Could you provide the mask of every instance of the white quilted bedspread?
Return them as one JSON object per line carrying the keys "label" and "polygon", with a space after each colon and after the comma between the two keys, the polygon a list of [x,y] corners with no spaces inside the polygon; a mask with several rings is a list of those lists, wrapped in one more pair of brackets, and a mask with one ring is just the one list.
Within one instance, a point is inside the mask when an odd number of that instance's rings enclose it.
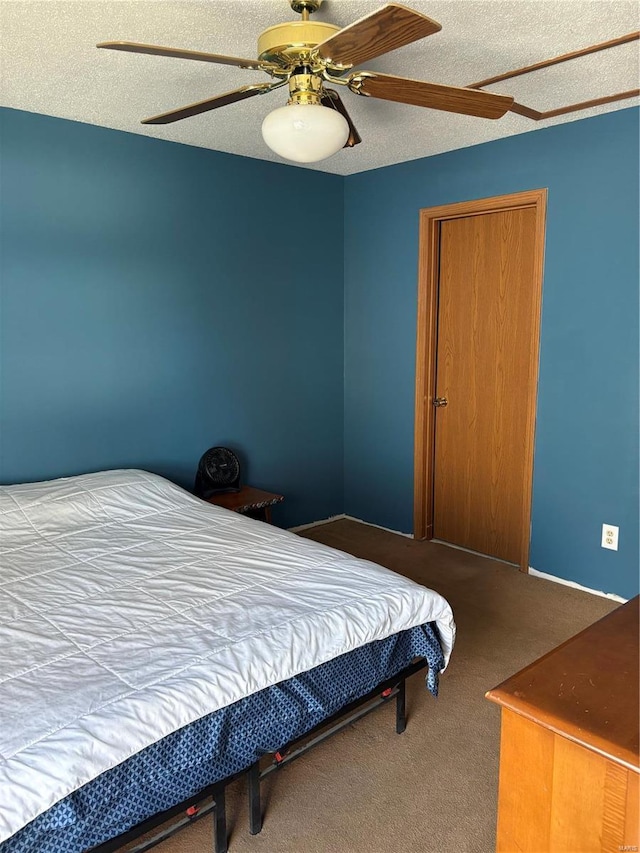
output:
{"label": "white quilted bedspread", "polygon": [[440,595],[375,565],[289,533],[205,503],[158,476],[140,471],[120,470],[33,484],[0,487],[0,841],[4,840],[63,797],[150,744],[202,716],[371,641],[428,621],[437,622],[447,661],[454,641],[455,627],[450,607]]}

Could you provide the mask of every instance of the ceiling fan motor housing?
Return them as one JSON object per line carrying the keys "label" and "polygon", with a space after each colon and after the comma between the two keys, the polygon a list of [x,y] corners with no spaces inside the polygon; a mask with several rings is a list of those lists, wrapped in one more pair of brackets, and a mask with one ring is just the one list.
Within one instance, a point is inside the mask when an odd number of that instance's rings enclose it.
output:
{"label": "ceiling fan motor housing", "polygon": [[283,71],[298,66],[308,66],[313,71],[319,71],[326,68],[337,74],[342,73],[345,69],[317,59],[312,61],[311,54],[314,48],[319,44],[340,31],[340,27],[323,22],[301,20],[276,25],[266,29],[258,38],[258,51],[259,61],[273,63],[282,67]]}

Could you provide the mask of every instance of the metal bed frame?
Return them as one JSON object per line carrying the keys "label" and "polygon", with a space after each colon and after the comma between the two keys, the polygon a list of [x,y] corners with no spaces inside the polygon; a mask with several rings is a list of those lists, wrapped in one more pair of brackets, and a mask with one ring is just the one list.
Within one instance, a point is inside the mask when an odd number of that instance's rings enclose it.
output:
{"label": "metal bed frame", "polygon": [[399,735],[406,730],[406,678],[428,665],[425,659],[419,659],[392,677],[382,682],[370,692],[345,706],[335,714],[323,721],[304,735],[294,740],[274,753],[270,764],[261,771],[259,760],[248,769],[249,803],[249,830],[252,835],[258,834],[262,828],[262,814],[260,794],[260,782],[271,773],[284,767],[333,735],[395,698],[396,702],[396,731]]}
{"label": "metal bed frame", "polygon": [[213,813],[213,853],[227,853],[228,845],[225,804],[225,790],[227,785],[246,773],[248,778],[249,800],[249,831],[253,836],[262,830],[263,818],[260,791],[260,782],[273,772],[281,769],[330,737],[393,699],[396,699],[396,732],[401,735],[406,729],[406,679],[429,665],[425,659],[419,658],[394,676],[383,681],[368,693],[348,704],[303,735],[270,754],[270,763],[261,770],[259,760],[247,769],[207,787],[189,799],[153,816],[114,838],[91,848],[87,853],[112,853],[178,815],[183,815],[168,827],[132,848],[127,853],[144,853],[209,814]]}
{"label": "metal bed frame", "polygon": [[[213,848],[216,853],[227,853],[227,834],[225,800],[225,787],[242,773],[233,776],[207,787],[190,798],[141,822],[127,831],[109,840],[91,848],[86,853],[114,853],[127,844],[148,833],[177,815],[182,815],[182,817],[152,837],[131,848],[127,853],[144,853],[159,844],[211,813],[213,813]],[[211,797],[210,802],[202,804]]]}

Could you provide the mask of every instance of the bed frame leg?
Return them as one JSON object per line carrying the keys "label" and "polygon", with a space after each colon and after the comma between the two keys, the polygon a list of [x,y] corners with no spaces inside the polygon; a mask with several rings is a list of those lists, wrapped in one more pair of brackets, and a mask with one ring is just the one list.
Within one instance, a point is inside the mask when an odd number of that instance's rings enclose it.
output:
{"label": "bed frame leg", "polygon": [[227,837],[226,814],[225,793],[225,788],[223,784],[221,787],[216,789],[213,793],[215,803],[214,816],[214,849],[215,853],[227,853],[227,846],[228,842]]}
{"label": "bed frame leg", "polygon": [[396,698],[396,731],[399,735],[404,732],[406,728],[406,700],[405,679],[402,679],[398,686],[398,692]]}
{"label": "bed frame leg", "polygon": [[248,774],[249,814],[249,830],[251,835],[255,835],[260,833],[262,828],[262,820],[260,790],[260,767],[259,762],[255,762],[250,768]]}

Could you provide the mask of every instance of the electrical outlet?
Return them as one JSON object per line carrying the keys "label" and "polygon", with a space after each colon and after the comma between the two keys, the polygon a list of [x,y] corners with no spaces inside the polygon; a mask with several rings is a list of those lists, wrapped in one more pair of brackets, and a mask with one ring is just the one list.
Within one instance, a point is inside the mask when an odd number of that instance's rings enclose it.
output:
{"label": "electrical outlet", "polygon": [[619,527],[617,526],[607,524],[603,524],[602,529],[602,535],[601,546],[606,549],[614,550],[618,550]]}

